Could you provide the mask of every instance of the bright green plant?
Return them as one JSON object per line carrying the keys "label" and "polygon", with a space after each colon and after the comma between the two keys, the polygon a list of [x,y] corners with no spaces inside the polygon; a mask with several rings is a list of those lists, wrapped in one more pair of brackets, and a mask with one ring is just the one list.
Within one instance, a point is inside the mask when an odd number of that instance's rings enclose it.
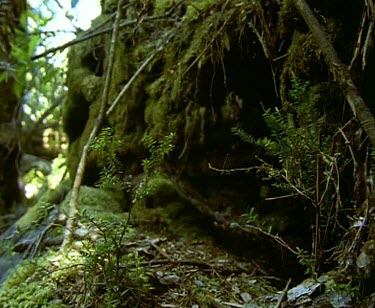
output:
{"label": "bright green plant", "polygon": [[123,166],[117,156],[117,152],[121,147],[123,142],[120,140],[115,138],[114,135],[113,129],[109,127],[105,127],[101,132],[98,137],[95,137],[90,145],[90,151],[96,151],[100,162],[103,166],[100,172],[100,177],[99,181],[97,185],[102,188],[113,188],[122,189],[126,187],[126,182],[123,181],[120,176],[123,170]]}
{"label": "bright green plant", "polygon": [[149,290],[148,277],[144,268],[141,264],[142,259],[139,257],[137,252],[128,252],[124,251],[124,243],[134,238],[135,234],[134,230],[125,222],[118,222],[106,219],[101,219],[95,221],[88,218],[90,224],[97,229],[99,239],[95,243],[87,242],[84,248],[87,254],[84,264],[85,295],[83,301],[85,306],[111,307],[126,306],[137,307],[140,300]]}
{"label": "bright green plant", "polygon": [[154,191],[154,183],[151,179],[161,174],[159,168],[166,155],[168,155],[174,148],[174,144],[176,136],[175,133],[171,133],[163,137],[159,143],[149,135],[144,135],[143,142],[150,152],[150,157],[143,160],[142,164],[144,172],[144,175],[142,179],[135,192],[134,203],[142,200]]}
{"label": "bright green plant", "polygon": [[39,259],[34,262],[25,261],[19,265],[7,279],[0,290],[0,307],[66,307],[56,296],[56,287],[57,287],[53,278],[45,268],[48,262],[44,259]]}
{"label": "bright green plant", "polygon": [[359,294],[359,287],[358,285],[354,286],[352,281],[345,282],[341,282],[341,283],[336,281],[332,278],[329,278],[324,284],[327,289],[327,291],[332,291],[340,295],[347,295],[353,298],[358,296]]}
{"label": "bright green plant", "polygon": [[[81,227],[90,229],[90,237],[95,233],[96,241],[85,239],[76,243],[77,250],[72,250],[64,252],[47,252],[31,261],[26,260],[19,264],[7,278],[0,290],[0,307],[125,307],[137,307],[140,302],[145,302],[145,297],[150,289],[146,270],[142,263],[142,259],[137,252],[127,248],[126,244],[135,239],[135,230],[125,221],[118,219],[118,215],[106,216],[93,219],[83,214],[81,222]],[[2,247],[6,249],[6,242]]]}

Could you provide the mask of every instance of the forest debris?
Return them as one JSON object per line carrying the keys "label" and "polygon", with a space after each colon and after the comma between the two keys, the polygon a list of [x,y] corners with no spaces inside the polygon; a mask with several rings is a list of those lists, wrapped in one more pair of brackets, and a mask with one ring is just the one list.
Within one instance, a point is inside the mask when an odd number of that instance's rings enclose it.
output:
{"label": "forest debris", "polygon": [[159,271],[156,272],[156,276],[158,280],[161,284],[166,285],[168,286],[177,284],[180,280],[180,277],[173,273],[169,272],[164,272],[159,270]]}
{"label": "forest debris", "polygon": [[287,294],[289,287],[289,286],[291,282],[291,278],[290,277],[284,289],[281,294],[278,302],[276,306],[276,308],[278,308],[282,307],[283,302],[287,299]]}
{"label": "forest debris", "polygon": [[295,287],[291,289],[287,292],[288,298],[288,304],[300,304],[298,305],[309,303],[313,300],[309,297],[311,296],[322,286],[322,282],[317,281],[316,279],[310,278],[305,280],[302,283]]}

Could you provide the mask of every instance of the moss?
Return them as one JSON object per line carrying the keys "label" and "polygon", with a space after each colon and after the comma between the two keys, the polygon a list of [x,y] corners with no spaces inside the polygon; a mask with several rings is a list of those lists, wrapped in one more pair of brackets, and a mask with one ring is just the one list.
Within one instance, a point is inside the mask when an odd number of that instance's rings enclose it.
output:
{"label": "moss", "polygon": [[283,36],[289,33],[293,33],[297,28],[299,20],[299,15],[297,10],[292,0],[277,0],[277,1],[281,7],[278,14],[278,25],[277,29],[280,35]]}
{"label": "moss", "polygon": [[155,100],[150,99],[147,101],[145,113],[145,120],[149,127],[152,128],[149,133],[155,138],[158,138],[162,136],[164,132],[165,132],[169,129],[177,129],[174,127],[170,127],[170,122],[171,118],[170,111],[170,101],[167,96],[164,96],[159,99]]}
{"label": "moss", "polygon": [[317,78],[322,74],[323,70],[325,70],[321,52],[318,48],[312,35],[298,32],[294,32],[293,39],[288,52],[288,57],[283,67],[283,71],[280,78],[281,80],[280,92],[284,102],[288,100],[288,94],[292,85],[292,80],[296,79],[305,80],[309,80],[314,83],[317,82]]}
{"label": "moss", "polygon": [[[104,216],[108,217],[112,217],[116,219],[123,219],[120,214],[124,212],[118,196],[115,192],[107,191],[98,188],[83,186],[80,189],[79,199],[78,200],[80,213],[93,218],[100,218]],[[62,211],[68,212],[68,207],[71,196],[71,193],[69,193],[66,198],[63,202],[61,206]]]}
{"label": "moss", "polygon": [[[58,287],[54,278],[48,274],[47,270],[52,264],[46,259],[55,254],[53,253],[37,259],[33,262],[25,261],[20,264],[7,279],[0,290],[0,306],[5,307],[66,307],[57,296],[58,292],[57,291]],[[69,271],[66,268],[65,271]]]}
{"label": "moss", "polygon": [[201,239],[206,236],[207,228],[205,224],[205,218],[180,197],[171,181],[162,177],[151,179],[153,190],[143,202],[135,204],[132,210],[132,221],[138,226],[153,232],[161,232],[170,237],[194,239]]}
{"label": "moss", "polygon": [[40,198],[32,207],[28,208],[27,212],[16,222],[16,227],[22,231],[23,230],[28,229],[42,220],[47,216],[51,209],[62,201],[67,193],[69,188],[66,182],[61,182],[57,188],[53,190],[51,189],[46,191]]}
{"label": "moss", "polygon": [[16,226],[21,230],[27,229],[31,227],[32,225],[37,223],[46,216],[46,211],[47,213],[51,205],[47,203],[37,203],[37,204],[27,210],[27,212],[17,221]]}
{"label": "moss", "polygon": [[189,5],[188,5],[186,13],[184,16],[185,21],[188,21],[193,20],[198,18],[200,13],[205,10],[209,9],[213,4],[217,3],[217,1],[215,0],[195,0]]}
{"label": "moss", "polygon": [[[155,138],[159,138],[172,131],[178,132],[180,140],[189,145],[190,139],[202,144],[205,138],[204,134],[207,114],[206,107],[201,106],[197,100],[200,95],[197,91],[197,80],[202,77],[197,73],[207,64],[212,61],[221,61],[225,50],[230,49],[230,42],[226,27],[222,24],[230,24],[237,9],[240,14],[237,18],[241,18],[241,14],[246,14],[246,11],[232,6],[224,9],[223,4],[212,0],[197,0],[188,2],[184,17],[179,32],[164,49],[163,54],[158,54],[155,61],[151,65],[151,72],[145,71],[139,76],[109,119],[109,123],[115,130],[115,134],[125,140],[119,153],[125,164],[125,173],[139,172],[140,161],[144,156],[144,150],[139,141],[146,131]],[[88,118],[86,122],[75,118],[67,119],[65,126],[67,131],[71,127],[73,137],[70,144],[68,163],[70,175],[73,179],[82,148],[91,130],[99,105],[98,99],[92,101],[96,96],[90,87],[84,87],[87,91],[80,90],[81,97],[74,97],[74,93],[82,87],[83,78],[78,78],[74,76],[88,69],[84,60],[91,49],[97,45],[94,41],[81,48],[74,47],[70,57],[79,58],[70,62],[73,70],[68,77],[73,88],[69,90],[71,102],[66,103],[67,109],[71,108],[71,114],[75,115],[86,112]],[[114,99],[143,60],[149,56],[166,36],[170,34],[173,30],[168,23],[163,24],[163,35],[158,34],[150,41],[149,31],[142,32],[143,27],[139,27],[137,34],[133,33],[130,42],[128,29],[122,28],[122,44],[118,44],[110,93],[110,101]],[[97,181],[100,167],[94,156],[89,156],[88,163],[88,171],[85,176],[84,183],[90,185]],[[154,12],[161,13],[174,3],[168,0],[158,0],[153,3]],[[88,103],[90,110],[78,113],[74,106],[80,106],[78,100]],[[86,77],[88,85],[96,84],[90,78]],[[106,40],[104,49],[108,50],[110,40]],[[81,127],[76,130],[75,123],[80,123]],[[218,36],[213,45],[212,40],[213,36]],[[98,20],[95,24],[102,22]]]}
{"label": "moss", "polygon": [[156,15],[160,15],[164,14],[167,9],[170,8],[174,1],[172,0],[155,0],[154,3],[154,14]]}
{"label": "moss", "polygon": [[[100,240],[94,245],[87,242],[83,253],[75,251],[61,252],[49,252],[33,261],[23,261],[6,280],[0,290],[0,307],[80,307],[85,306],[108,307],[110,303],[135,302],[137,296],[148,292],[147,278],[144,269],[139,266],[140,259],[136,253],[114,256],[117,246],[109,240],[105,241]],[[122,275],[115,274],[116,258],[121,258],[120,262],[127,265],[127,271],[120,271]],[[100,226],[109,234],[108,238],[114,238],[115,230],[106,229],[108,226]],[[114,288],[116,285],[121,292],[115,292]],[[128,292],[136,287],[138,292]],[[97,285],[106,286],[104,290]],[[102,262],[105,257],[106,261]]]}

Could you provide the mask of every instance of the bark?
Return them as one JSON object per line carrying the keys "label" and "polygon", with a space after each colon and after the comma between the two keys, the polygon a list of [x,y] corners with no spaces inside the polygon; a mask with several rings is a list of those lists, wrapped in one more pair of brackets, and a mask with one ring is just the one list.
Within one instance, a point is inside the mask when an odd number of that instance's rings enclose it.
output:
{"label": "bark", "polygon": [[338,56],[330,40],[323,27],[321,26],[308,5],[305,0],[294,0],[295,5],[301,15],[312,33],[328,64],[332,73],[336,77],[340,84],[344,93],[353,113],[366,133],[372,145],[375,146],[375,119],[373,115],[363,99],[351,78],[349,70],[347,66],[345,66]]}
{"label": "bark", "polygon": [[0,74],[7,73],[7,78],[0,82],[0,177],[0,213],[4,213],[9,212],[13,204],[20,200],[20,191],[18,185],[18,163],[20,155],[20,149],[18,145],[18,133],[20,130],[20,121],[19,117],[20,103],[14,91],[14,85],[16,81],[12,67],[14,60],[11,55],[12,49],[11,44],[14,39],[16,29],[21,28],[20,21],[20,17],[22,13],[26,8],[26,0],[15,0],[13,1],[4,1],[4,3],[0,3]]}

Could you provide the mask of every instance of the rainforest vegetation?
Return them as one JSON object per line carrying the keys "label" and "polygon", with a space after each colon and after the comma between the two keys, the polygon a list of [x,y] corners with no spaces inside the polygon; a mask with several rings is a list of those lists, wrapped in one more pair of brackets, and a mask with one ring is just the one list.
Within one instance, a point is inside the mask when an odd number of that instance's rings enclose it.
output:
{"label": "rainforest vegetation", "polygon": [[[86,8],[71,0],[68,12],[60,0],[39,0],[0,1],[0,307],[373,307],[375,303],[375,193],[374,186],[375,150],[375,53],[374,30],[375,8],[373,0],[322,1],[296,0],[101,0],[101,12],[86,31],[75,24],[75,13],[85,14]],[[50,28],[64,10],[73,36],[63,44],[57,39],[68,30],[60,23],[60,29]]]}

